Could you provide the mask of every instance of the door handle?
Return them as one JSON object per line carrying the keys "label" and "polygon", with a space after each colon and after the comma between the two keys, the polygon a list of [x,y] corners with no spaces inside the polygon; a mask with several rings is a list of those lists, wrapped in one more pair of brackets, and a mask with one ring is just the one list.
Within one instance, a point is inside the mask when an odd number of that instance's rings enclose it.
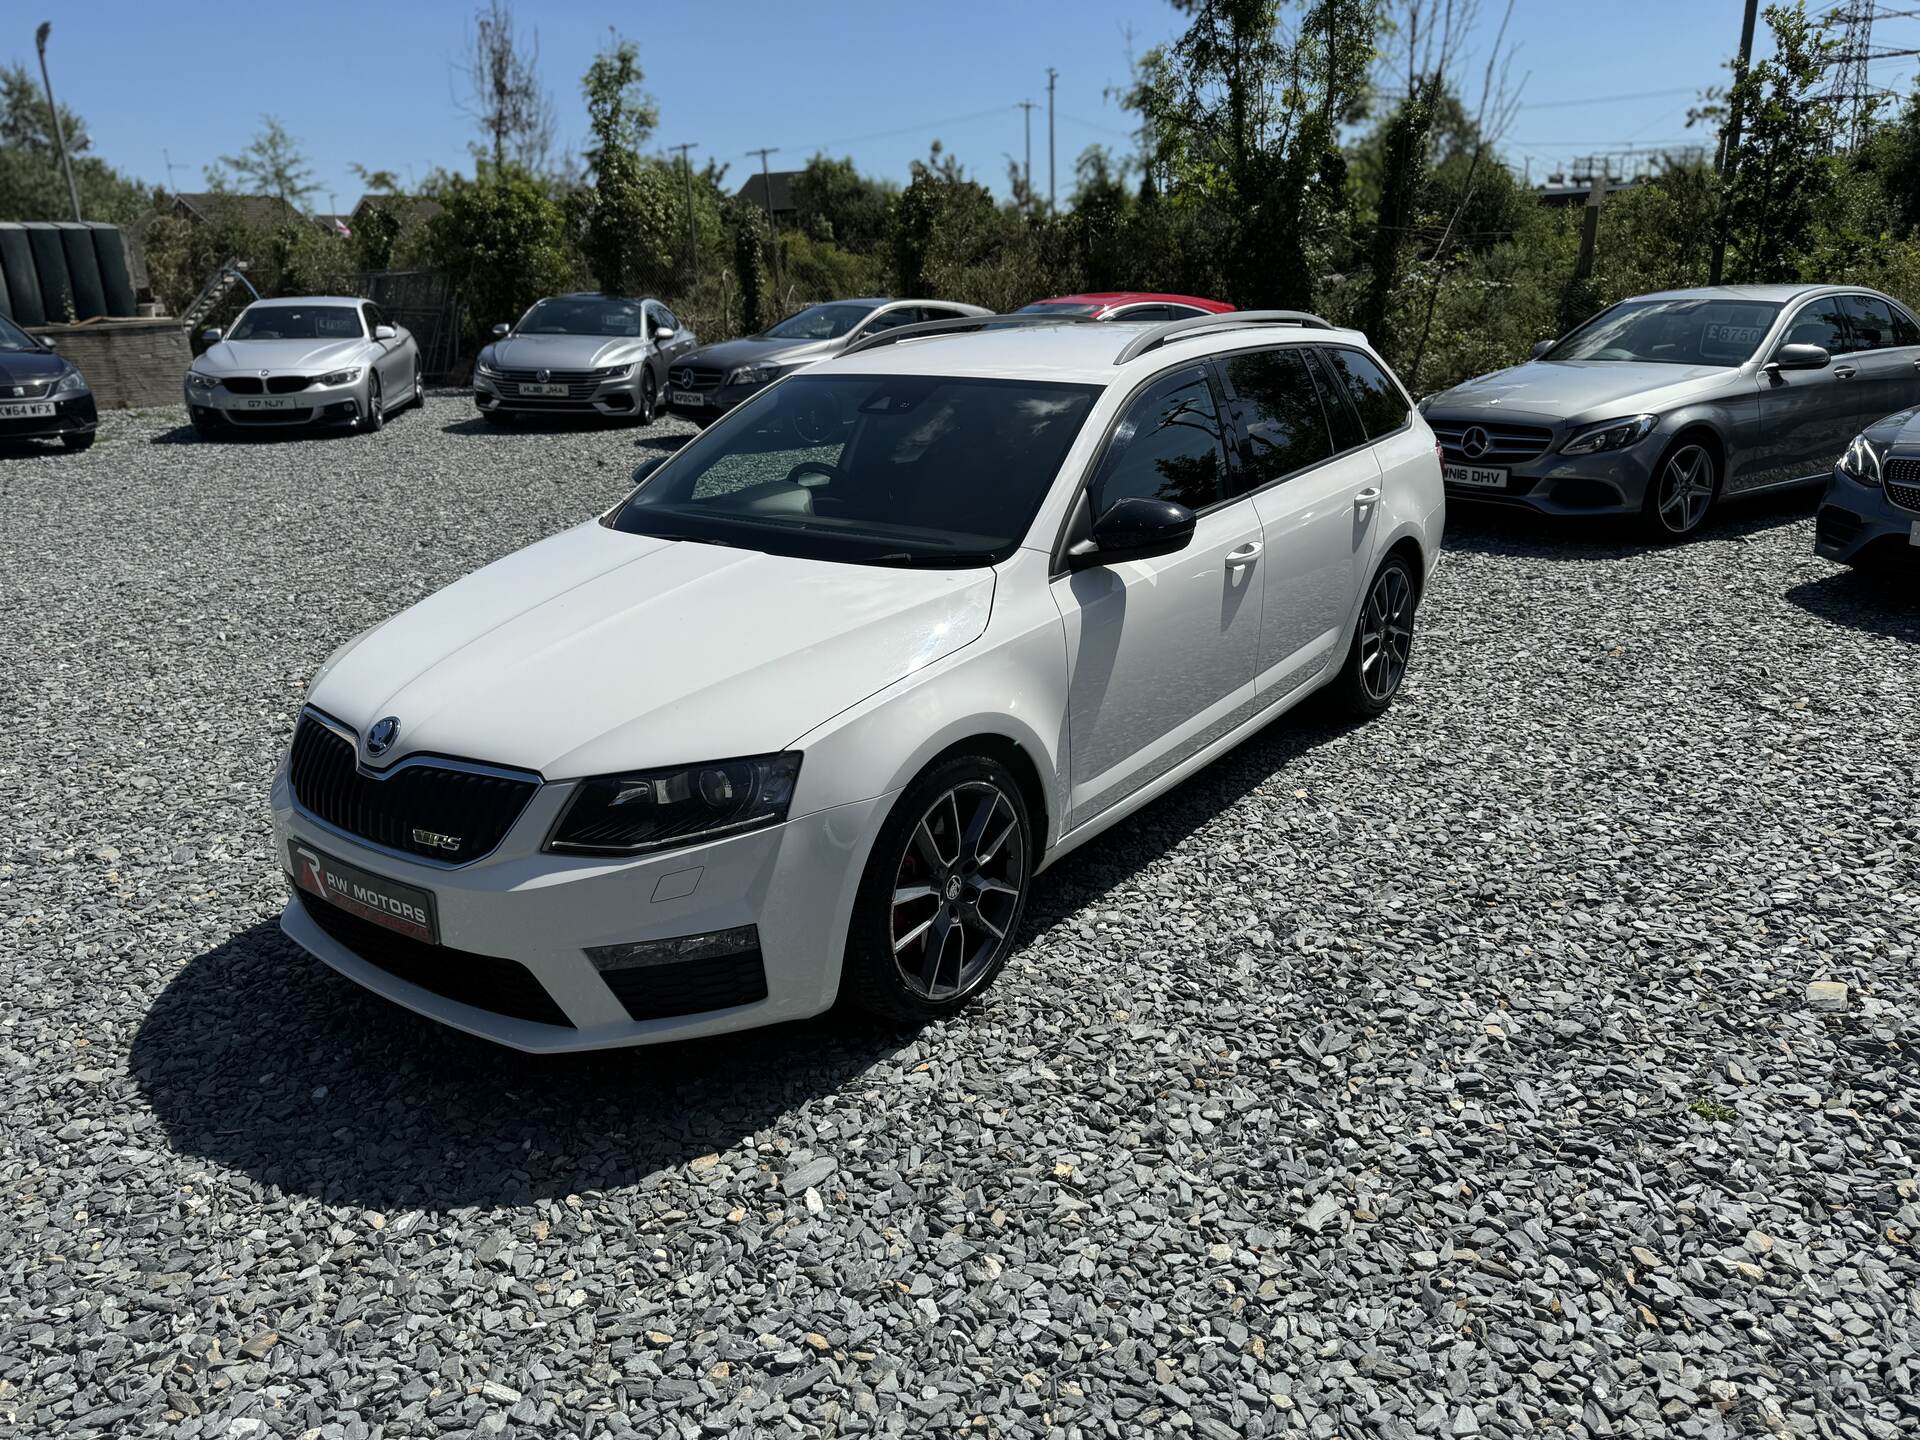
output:
{"label": "door handle", "polygon": [[1842,380],[1853,378],[1857,372],[1854,367],[1846,366],[1836,367],[1833,372],[1836,378]]}
{"label": "door handle", "polygon": [[1356,509],[1363,509],[1368,508],[1378,503],[1382,496],[1382,489],[1376,486],[1363,489],[1354,496],[1354,505]]}
{"label": "door handle", "polygon": [[1250,541],[1228,553],[1225,558],[1228,569],[1252,563],[1262,551],[1263,547],[1259,541]]}

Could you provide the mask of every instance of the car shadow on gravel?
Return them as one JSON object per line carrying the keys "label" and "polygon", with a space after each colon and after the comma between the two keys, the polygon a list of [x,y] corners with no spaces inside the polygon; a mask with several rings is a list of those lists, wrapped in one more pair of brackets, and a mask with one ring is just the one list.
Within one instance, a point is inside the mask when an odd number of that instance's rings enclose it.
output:
{"label": "car shadow on gravel", "polygon": [[[1500,556],[1520,556],[1571,562],[1617,561],[1660,548],[1644,538],[1635,521],[1617,517],[1580,518],[1542,515],[1520,507],[1449,497],[1444,549]],[[1695,541],[1737,540],[1809,518],[1818,503],[1819,488],[1807,487],[1725,504],[1707,518]]]}
{"label": "car shadow on gravel", "polygon": [[897,1029],[839,1016],[706,1040],[571,1056],[528,1056],[455,1032],[369,994],[286,941],[275,922],[261,922],[189,962],[153,1002],[133,1042],[129,1068],[176,1151],[204,1158],[287,1192],[386,1211],[520,1204],[635,1184],[706,1154],[727,1150],[810,1099],[835,1092],[912,1039]]}
{"label": "car shadow on gravel", "polygon": [[[183,423],[147,437],[150,445],[230,446],[251,445],[292,445],[324,443],[354,438],[364,433],[345,424],[326,426],[271,428],[264,426],[235,430],[204,437],[198,434],[189,423]],[[386,423],[390,426],[404,424],[409,412],[404,411],[389,417]]]}
{"label": "car shadow on gravel", "polygon": [[1883,636],[1920,647],[1920,563],[1881,569],[1841,570],[1818,580],[1804,582],[1786,591],[1787,599],[1814,615],[1850,629]]}
{"label": "car shadow on gravel", "polygon": [[457,437],[495,437],[517,433],[529,435],[599,433],[615,430],[646,430],[625,420],[583,415],[561,414],[517,417],[505,423],[489,422],[476,413],[464,419],[444,424],[441,428],[444,434]]}

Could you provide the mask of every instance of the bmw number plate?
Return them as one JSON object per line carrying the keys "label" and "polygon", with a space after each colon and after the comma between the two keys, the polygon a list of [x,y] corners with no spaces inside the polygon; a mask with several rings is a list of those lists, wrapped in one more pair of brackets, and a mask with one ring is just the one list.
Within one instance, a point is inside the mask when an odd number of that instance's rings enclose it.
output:
{"label": "bmw number plate", "polygon": [[1505,489],[1508,482],[1508,472],[1504,469],[1453,464],[1447,464],[1443,467],[1444,483],[1480,489]]}
{"label": "bmw number plate", "polygon": [[294,882],[300,889],[351,914],[418,941],[437,944],[438,934],[434,898],[431,892],[376,876],[327,855],[296,839],[289,839],[289,860]]}
{"label": "bmw number plate", "polygon": [[49,401],[0,404],[0,418],[52,417],[56,412],[55,404]]}
{"label": "bmw number plate", "polygon": [[242,397],[232,402],[238,408],[246,410],[271,410],[295,408],[299,402],[291,396],[263,396],[261,397]]}
{"label": "bmw number plate", "polygon": [[697,392],[678,390],[670,391],[669,400],[671,404],[699,408],[704,406],[705,401],[703,396]]}

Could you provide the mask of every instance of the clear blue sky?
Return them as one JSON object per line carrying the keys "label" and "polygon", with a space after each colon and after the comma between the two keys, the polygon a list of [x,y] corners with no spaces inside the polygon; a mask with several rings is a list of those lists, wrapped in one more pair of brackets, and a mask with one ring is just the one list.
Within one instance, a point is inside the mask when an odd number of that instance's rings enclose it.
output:
{"label": "clear blue sky", "polygon": [[[648,85],[662,113],[656,143],[696,142],[695,163],[718,158],[738,181],[757,165],[748,148],[778,145],[773,168],[797,167],[817,149],[852,155],[864,170],[899,181],[936,136],[976,175],[1004,192],[1006,157],[1023,153],[1021,98],[1046,101],[1046,66],[1059,69],[1056,114],[1060,191],[1068,191],[1073,160],[1089,143],[1129,146],[1129,118],[1106,93],[1126,80],[1129,57],[1177,34],[1181,16],[1164,0],[1061,4],[1011,0],[841,0],[818,6],[752,0],[618,6],[520,0],[521,25],[538,31],[541,69],[559,114],[561,139],[578,150],[584,125],[577,80],[613,24],[639,42]],[[437,166],[466,167],[473,126],[456,104],[456,66],[474,7],[470,0],[416,0],[382,4],[169,6],[129,0],[79,5],[23,0],[0,21],[0,55],[33,65],[32,27],[43,17],[55,23],[50,53],[57,96],[87,119],[99,155],[151,182],[191,190],[202,188],[204,166],[246,144],[264,112],[277,116],[303,145],[321,182],[315,208],[348,207],[360,190],[351,162],[419,178]],[[1710,139],[1684,125],[1699,88],[1719,82],[1738,35],[1740,0],[1519,0],[1510,34],[1522,107],[1508,132],[1507,157],[1539,177],[1582,153]],[[1920,20],[1896,19],[1876,29],[1877,46],[1920,47]],[[1909,90],[1916,65],[1912,58],[1875,63],[1875,82]],[[1046,111],[1034,111],[1034,184],[1046,193]],[[1477,50],[1489,43],[1502,0],[1483,0]]]}

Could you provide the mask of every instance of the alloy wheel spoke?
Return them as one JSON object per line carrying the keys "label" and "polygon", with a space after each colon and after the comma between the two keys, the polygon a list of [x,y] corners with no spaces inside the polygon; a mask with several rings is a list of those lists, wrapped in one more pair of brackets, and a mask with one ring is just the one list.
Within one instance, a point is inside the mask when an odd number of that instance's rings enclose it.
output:
{"label": "alloy wheel spoke", "polygon": [[949,912],[942,908],[932,919],[923,952],[921,982],[924,993],[931,997],[937,992],[939,973],[947,943],[954,929],[954,921]]}
{"label": "alloy wheel spoke", "polygon": [[913,838],[914,846],[923,862],[933,871],[940,871],[946,868],[947,860],[940,852],[927,822],[927,818],[923,817],[916,827]]}
{"label": "alloy wheel spoke", "polygon": [[967,826],[956,855],[956,861],[971,857],[978,862],[980,845],[986,830],[1002,802],[1002,797],[998,790],[989,790],[988,794],[982,798]]}
{"label": "alloy wheel spoke", "polygon": [[896,955],[905,950],[915,942],[924,938],[937,920],[944,915],[945,911],[938,911],[933,915],[921,923],[895,942],[894,949]]}
{"label": "alloy wheel spoke", "polygon": [[934,887],[929,883],[913,882],[897,886],[894,892],[893,902],[896,907],[916,901],[933,897],[935,893]]}

